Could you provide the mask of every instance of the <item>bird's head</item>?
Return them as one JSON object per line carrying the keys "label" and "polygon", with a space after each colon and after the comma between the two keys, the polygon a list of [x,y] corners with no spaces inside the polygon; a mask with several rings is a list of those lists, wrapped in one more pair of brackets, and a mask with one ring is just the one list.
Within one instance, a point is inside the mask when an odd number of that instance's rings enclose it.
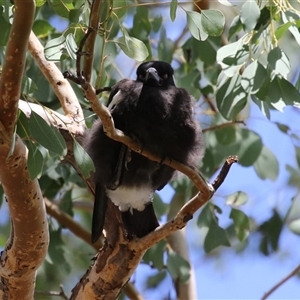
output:
{"label": "bird's head", "polygon": [[138,67],[137,72],[137,81],[143,82],[145,84],[152,86],[167,86],[171,85],[175,86],[174,80],[173,77],[174,71],[170,64],[167,63],[162,61],[150,61],[148,62],[143,63]]}

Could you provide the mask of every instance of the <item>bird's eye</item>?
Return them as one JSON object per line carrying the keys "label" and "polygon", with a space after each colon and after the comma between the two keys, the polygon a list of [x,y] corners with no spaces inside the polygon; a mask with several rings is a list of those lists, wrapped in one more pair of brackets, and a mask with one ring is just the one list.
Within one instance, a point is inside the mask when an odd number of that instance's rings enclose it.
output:
{"label": "bird's eye", "polygon": [[164,78],[162,79],[167,79],[168,78],[168,74],[167,73],[162,76]]}

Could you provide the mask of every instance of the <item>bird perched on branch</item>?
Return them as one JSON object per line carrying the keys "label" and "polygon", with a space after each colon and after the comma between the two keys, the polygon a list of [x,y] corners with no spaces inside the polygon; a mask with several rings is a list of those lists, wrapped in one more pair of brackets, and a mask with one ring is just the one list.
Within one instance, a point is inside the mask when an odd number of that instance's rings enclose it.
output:
{"label": "bird perched on branch", "polygon": [[[203,140],[200,127],[194,116],[193,109],[194,100],[185,89],[176,88],[173,78],[173,69],[170,64],[160,61],[152,61],[143,63],[137,68],[137,80],[123,79],[113,87],[109,99],[108,106],[114,121],[115,127],[121,130],[128,136],[138,141],[140,147],[148,150],[154,155],[163,159],[168,157],[195,169],[203,154]],[[130,236],[142,237],[149,233],[159,226],[152,204],[153,193],[157,190],[161,190],[174,176],[175,170],[168,166],[150,160],[142,155],[132,151],[126,146],[107,137],[103,130],[103,125],[99,119],[94,124],[88,137],[86,148],[94,163],[95,167],[94,179],[95,185],[95,199],[92,226],[92,242],[96,242],[100,236],[103,229],[108,198],[122,211],[122,219],[125,229]]]}

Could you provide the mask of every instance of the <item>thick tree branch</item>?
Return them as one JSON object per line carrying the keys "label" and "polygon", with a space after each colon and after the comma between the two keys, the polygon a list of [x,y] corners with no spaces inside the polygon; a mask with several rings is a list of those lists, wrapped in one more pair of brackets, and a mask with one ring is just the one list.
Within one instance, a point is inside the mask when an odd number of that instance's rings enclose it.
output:
{"label": "thick tree branch", "polygon": [[31,180],[27,167],[27,150],[19,137],[14,134],[17,117],[18,105],[25,62],[26,49],[35,11],[35,2],[31,0],[15,0],[14,18],[7,46],[0,85],[0,179],[7,199],[12,221],[12,229],[10,238],[0,258],[1,267],[0,272],[1,283],[0,288],[0,299],[33,299],[36,271],[46,256],[49,240],[46,214],[42,196],[37,180]]}
{"label": "thick tree branch", "polygon": [[28,49],[38,66],[50,84],[54,92],[58,98],[63,109],[67,117],[72,118],[72,126],[78,126],[78,131],[82,132],[83,121],[84,117],[82,109],[74,92],[70,84],[63,76],[61,72],[53,62],[47,61],[44,55],[44,49],[42,45],[38,39],[32,31],[29,38]]}
{"label": "thick tree branch", "polygon": [[4,60],[0,85],[0,120],[5,130],[10,138],[13,134],[17,115],[18,106],[18,102],[21,90],[21,84],[24,70],[27,44],[33,21],[35,10],[35,2],[32,0],[22,1],[24,0],[17,0],[14,2],[15,6],[14,17],[6,50],[6,55]]}
{"label": "thick tree branch", "polygon": [[9,154],[11,145],[10,140],[4,135],[3,128],[0,128],[1,140],[5,142],[0,148],[0,177],[8,203],[13,226],[10,239],[1,255],[0,261],[1,265],[0,273],[1,281],[5,285],[0,285],[0,298],[7,299],[33,299],[36,271],[46,256],[49,241],[47,220],[42,196],[37,179],[31,181],[27,168],[27,150],[19,137],[16,137],[13,154]]}
{"label": "thick tree branch", "polygon": [[97,0],[92,2],[91,9],[89,27],[92,31],[89,35],[87,40],[85,44],[85,51],[86,55],[84,56],[83,75],[86,79],[89,83],[91,79],[94,57],[94,48],[95,42],[98,32],[99,22],[100,16],[99,16],[101,4],[101,0]]}
{"label": "thick tree branch", "polygon": [[[60,210],[58,206],[49,200],[44,198],[47,213],[58,221],[62,225],[69,229],[76,236],[84,241],[91,246],[97,251],[104,245],[101,240],[94,244],[91,243],[91,233],[85,229],[69,215]],[[142,300],[142,298],[134,287],[130,282],[123,289],[128,298],[132,300]]]}

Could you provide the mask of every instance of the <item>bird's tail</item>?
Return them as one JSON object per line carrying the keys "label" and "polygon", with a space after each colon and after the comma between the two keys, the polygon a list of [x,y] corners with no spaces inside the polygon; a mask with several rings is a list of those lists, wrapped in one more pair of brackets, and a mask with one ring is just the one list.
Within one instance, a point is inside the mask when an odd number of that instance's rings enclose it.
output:
{"label": "bird's tail", "polygon": [[122,218],[125,230],[126,230],[129,237],[138,236],[136,237],[140,238],[155,230],[159,225],[158,221],[156,217],[152,203],[148,203],[145,207],[143,211],[135,210],[137,209],[131,209],[125,212],[122,212]]}

